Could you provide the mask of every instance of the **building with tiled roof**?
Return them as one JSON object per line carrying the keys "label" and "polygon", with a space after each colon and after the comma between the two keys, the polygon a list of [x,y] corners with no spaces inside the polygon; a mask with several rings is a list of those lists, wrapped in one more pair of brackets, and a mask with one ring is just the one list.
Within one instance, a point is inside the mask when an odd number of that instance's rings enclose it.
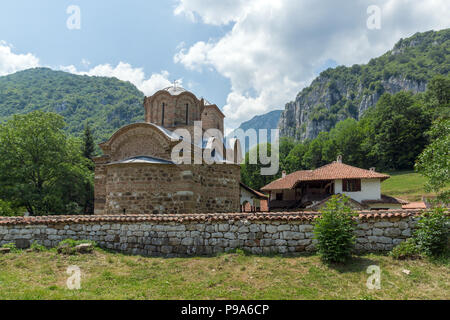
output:
{"label": "building with tiled roof", "polygon": [[345,194],[353,200],[355,205],[361,208],[374,209],[401,209],[403,204],[407,204],[407,201],[387,196],[381,194],[381,182],[389,178],[389,175],[376,172],[374,168],[368,170],[359,168],[342,163],[342,158],[338,156],[338,160],[314,170],[302,170],[287,175],[283,172],[282,177],[261,188],[262,191],[269,192],[269,210],[280,209],[316,208],[333,194]]}
{"label": "building with tiled roof", "polygon": [[240,185],[240,197],[241,211],[246,212],[263,212],[268,211],[268,195],[265,194],[251,188],[241,182]]}
{"label": "building with tiled roof", "polygon": [[224,127],[223,123],[224,115],[216,105],[197,97],[192,93],[175,84],[173,86],[163,89],[144,99],[145,121],[127,125],[119,129],[106,141],[99,145],[103,152],[102,156],[94,158],[95,168],[94,213],[98,215],[139,214],[176,214],[222,212],[236,212],[240,210],[240,146],[239,139],[223,140]]}

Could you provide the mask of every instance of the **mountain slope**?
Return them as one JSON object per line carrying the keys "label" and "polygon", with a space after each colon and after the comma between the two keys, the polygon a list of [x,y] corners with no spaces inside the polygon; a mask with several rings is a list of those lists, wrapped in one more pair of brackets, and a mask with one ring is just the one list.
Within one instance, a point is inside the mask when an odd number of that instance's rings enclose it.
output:
{"label": "mountain slope", "polygon": [[298,140],[314,139],[322,131],[328,131],[334,127],[336,123],[350,117],[360,119],[366,110],[376,104],[381,95],[386,92],[395,93],[404,90],[412,91],[416,93],[425,91],[427,82],[436,74],[448,75],[450,68],[450,29],[445,29],[437,32],[433,31],[418,33],[407,39],[400,40],[393,49],[378,58],[372,59],[365,65],[354,65],[350,67],[341,66],[323,71],[311,84],[300,92],[294,101],[287,103],[279,121],[280,136],[293,137]]}
{"label": "mountain slope", "polygon": [[47,68],[35,68],[0,77],[0,123],[14,114],[25,113],[35,110],[40,110],[50,112],[55,112],[63,116],[67,124],[67,132],[76,136],[81,136],[86,120],[94,133],[95,141],[98,143],[106,139],[121,126],[138,121],[143,121],[144,113],[142,105],[144,95],[135,86],[128,82],[121,81],[115,78],[82,76],[59,71],[54,71]]}
{"label": "mountain slope", "polygon": [[[244,132],[250,129],[255,129],[257,133],[259,129],[268,129],[267,140],[269,143],[271,139],[270,134],[270,130],[277,128],[280,117],[282,110],[274,110],[262,115],[258,115],[247,121],[241,123],[238,129],[242,129]],[[247,145],[249,143],[246,143],[246,148],[246,152],[256,144],[251,145]],[[227,137],[232,137],[236,130],[233,130]],[[240,142],[243,144],[243,141]]]}
{"label": "mountain slope", "polygon": [[252,128],[256,130],[263,129],[276,129],[278,124],[279,118],[283,110],[274,110],[262,115],[259,115],[255,116],[251,119],[242,123],[241,124],[239,128],[244,130],[245,131]]}

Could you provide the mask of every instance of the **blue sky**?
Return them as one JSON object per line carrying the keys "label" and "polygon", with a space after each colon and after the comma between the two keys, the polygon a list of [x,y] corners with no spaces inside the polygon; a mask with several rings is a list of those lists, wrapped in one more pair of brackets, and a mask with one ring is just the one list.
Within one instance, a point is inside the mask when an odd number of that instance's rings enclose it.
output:
{"label": "blue sky", "polygon": [[[282,108],[324,68],[366,62],[390,49],[402,37],[407,37],[419,31],[437,30],[449,27],[450,5],[448,0],[423,1],[407,0],[360,0],[340,2],[329,0],[220,0],[178,0],[156,1],[132,0],[38,0],[1,1],[0,8],[0,76],[35,66],[44,66],[80,74],[112,76],[132,82],[147,95],[176,79],[180,79],[184,87],[218,105],[227,116],[225,124],[230,129],[258,114]],[[66,11],[70,5],[79,6],[81,14],[81,30],[69,30],[65,24],[70,15]],[[378,28],[370,27],[368,22],[373,16],[372,5],[378,7]]]}
{"label": "blue sky", "polygon": [[[205,38],[217,38],[226,33],[230,26],[211,26],[192,23],[183,16],[175,16],[173,12],[176,5],[175,1],[110,0],[106,1],[78,0],[66,1],[44,0],[46,1],[16,0],[1,3],[0,18],[0,39],[14,46],[14,52],[26,53],[31,52],[40,59],[41,64],[55,68],[59,66],[74,65],[80,70],[86,70],[91,66],[108,63],[115,66],[122,61],[141,68],[149,74],[166,70],[170,73],[169,80],[182,78],[195,84],[191,88],[200,96],[207,96],[221,105],[225,104],[229,84],[229,80],[214,72],[199,73],[186,70],[182,65],[173,63],[173,57],[177,51],[177,46],[184,42],[187,46]],[[81,12],[81,30],[69,30],[66,26],[66,20],[71,16],[65,12],[70,5],[79,5]],[[88,67],[82,64],[83,58],[91,63]]]}

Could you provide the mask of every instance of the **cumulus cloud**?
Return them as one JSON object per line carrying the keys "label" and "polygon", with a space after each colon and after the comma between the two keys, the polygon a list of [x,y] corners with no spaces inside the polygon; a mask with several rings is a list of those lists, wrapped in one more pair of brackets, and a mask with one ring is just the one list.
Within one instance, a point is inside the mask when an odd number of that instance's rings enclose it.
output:
{"label": "cumulus cloud", "polygon": [[[146,95],[151,95],[161,89],[172,85],[169,79],[169,72],[164,70],[159,73],[154,73],[147,79],[142,68],[136,68],[127,63],[121,62],[114,66],[107,64],[98,65],[86,71],[79,71],[74,65],[64,66],[60,66],[59,69],[68,72],[75,74],[84,75],[95,76],[114,77],[120,80],[131,82],[133,84]],[[178,85],[182,85],[182,79],[177,80]]]}
{"label": "cumulus cloud", "polygon": [[177,15],[183,14],[193,22],[196,22],[200,18],[205,23],[215,25],[227,24],[232,21],[236,21],[236,17],[245,13],[243,9],[244,9],[248,0],[219,0],[221,1],[213,0],[180,0],[174,12]]}
{"label": "cumulus cloud", "polygon": [[[277,1],[261,0],[229,0],[225,1],[197,0],[180,0],[174,13],[179,15],[184,14],[192,20],[214,25],[223,25],[232,23],[232,29],[220,39],[204,39],[187,48],[180,48],[173,61],[182,64],[188,69],[199,71],[212,68],[231,81],[231,88],[224,110],[228,127],[233,127],[257,114],[261,114],[276,108],[282,108],[285,103],[293,99],[298,92],[314,78],[315,72],[331,59],[339,64],[350,65],[357,63],[366,63],[369,59],[380,55],[391,48],[402,37],[407,37],[417,32],[449,27],[450,3],[446,0],[377,0],[336,1],[332,0],[281,0]],[[366,22],[368,18],[367,8],[371,5],[377,5],[381,10],[381,30],[368,30]]]}
{"label": "cumulus cloud", "polygon": [[[163,88],[172,84],[169,78],[169,72],[164,70],[159,73],[153,73],[147,78],[142,68],[134,67],[127,63],[121,62],[114,66],[107,64],[101,64],[93,67],[86,71],[78,70],[76,66],[72,65],[64,66],[59,66],[57,69],[71,73],[81,75],[115,77],[124,81],[129,81],[145,94],[150,95]],[[36,56],[31,53],[23,54],[14,53],[12,45],[8,44],[4,41],[0,41],[0,76],[11,74],[23,70],[36,67],[41,67],[39,60]],[[89,66],[91,62],[82,58],[81,65],[85,67]],[[178,79],[177,83],[182,86],[182,79]]]}
{"label": "cumulus cloud", "polygon": [[[142,68],[134,67],[127,63],[121,62],[114,66],[107,64],[103,64],[93,67],[87,71],[80,71],[73,65],[61,66],[57,69],[75,74],[82,75],[96,76],[115,77],[124,81],[129,81],[145,94],[150,95],[159,90],[172,84],[169,78],[169,72],[164,70],[159,73],[153,73],[147,78]],[[31,53],[21,54],[13,52],[13,46],[4,41],[0,41],[0,76],[6,75],[30,68],[41,67],[39,60],[36,56]],[[90,63],[87,59],[82,59],[81,63],[84,67],[88,67]],[[182,86],[182,79],[178,79],[177,83]]]}
{"label": "cumulus cloud", "polygon": [[30,53],[24,54],[17,54],[12,51],[13,47],[9,44],[3,41],[0,41],[0,76],[2,76],[17,72],[22,70],[40,66],[39,65],[39,59]]}

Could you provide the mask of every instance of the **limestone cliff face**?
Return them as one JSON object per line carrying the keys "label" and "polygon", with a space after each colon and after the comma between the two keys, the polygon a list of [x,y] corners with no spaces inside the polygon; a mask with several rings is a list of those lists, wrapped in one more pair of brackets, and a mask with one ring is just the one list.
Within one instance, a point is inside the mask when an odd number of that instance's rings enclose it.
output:
{"label": "limestone cliff face", "polygon": [[314,80],[310,87],[304,90],[297,96],[295,100],[286,104],[285,109],[281,114],[278,126],[280,130],[280,136],[286,136],[293,137],[298,140],[314,139],[321,131],[328,131],[332,129],[338,121],[342,121],[349,117],[360,119],[366,110],[375,105],[383,93],[387,92],[392,94],[402,91],[410,91],[414,93],[423,92],[426,90],[426,81],[420,80],[412,80],[400,77],[391,76],[389,79],[378,82],[378,88],[372,91],[368,88],[364,88],[361,84],[347,85],[341,81],[332,82],[333,80],[326,76],[320,76]]}
{"label": "limestone cliff face", "polygon": [[442,74],[447,75],[449,71],[448,62],[450,58],[449,52],[450,42],[450,28],[437,32],[419,33],[408,39],[400,40],[393,49],[380,57],[373,59],[366,65],[354,65],[350,67],[341,66],[336,68],[323,71],[308,87],[303,89],[294,100],[286,104],[279,121],[280,136],[288,136],[299,140],[314,139],[321,131],[328,131],[334,127],[336,123],[350,117],[360,119],[366,110],[375,105],[383,93],[396,93],[400,91],[410,91],[416,93],[425,91],[427,83],[435,74]]}

